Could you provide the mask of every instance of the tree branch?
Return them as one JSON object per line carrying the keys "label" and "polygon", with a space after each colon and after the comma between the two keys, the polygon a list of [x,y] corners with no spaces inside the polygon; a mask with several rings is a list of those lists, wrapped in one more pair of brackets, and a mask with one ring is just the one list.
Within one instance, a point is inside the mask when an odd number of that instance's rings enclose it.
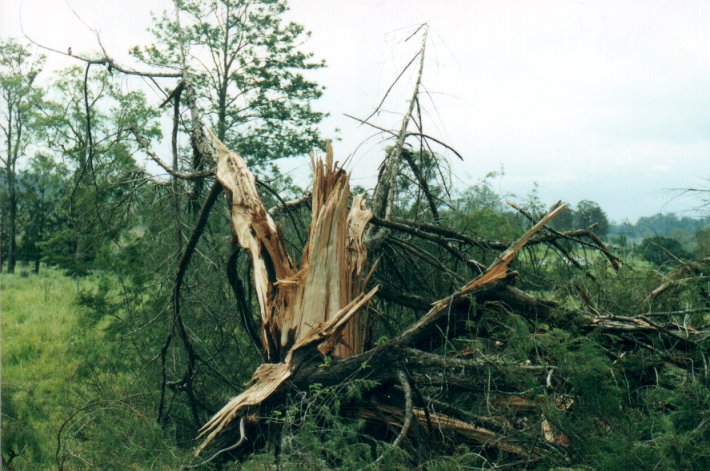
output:
{"label": "tree branch", "polygon": [[207,171],[200,172],[186,173],[178,172],[159,157],[156,152],[152,149],[148,140],[142,136],[131,126],[129,129],[134,136],[141,149],[154,161],[162,168],[172,176],[179,179],[188,180],[192,180],[203,179],[212,175],[214,175],[215,170],[211,169]]}

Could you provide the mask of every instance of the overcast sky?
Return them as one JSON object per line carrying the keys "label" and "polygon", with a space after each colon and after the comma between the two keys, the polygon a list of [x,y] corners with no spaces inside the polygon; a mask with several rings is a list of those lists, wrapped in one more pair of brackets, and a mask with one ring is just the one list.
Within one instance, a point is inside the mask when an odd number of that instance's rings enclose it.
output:
{"label": "overcast sky", "polygon": [[[582,199],[596,200],[614,220],[632,219],[662,211],[686,214],[697,202],[675,197],[674,188],[710,187],[710,1],[626,1],[332,0],[292,0],[289,18],[306,26],[313,34],[304,47],[327,61],[328,68],[312,76],[328,88],[317,108],[332,115],[322,125],[324,135],[342,138],[334,147],[341,160],[355,151],[352,167],[355,184],[370,185],[383,154],[377,139],[366,140],[373,132],[344,117],[343,113],[364,117],[372,111],[399,70],[408,62],[419,43],[404,40],[420,22],[429,22],[431,30],[424,79],[427,132],[449,143],[464,155],[464,163],[450,156],[457,187],[475,184],[489,172],[504,169],[505,176],[494,181],[497,190],[524,198],[537,182],[542,199],[548,203],[561,199],[575,204]],[[114,57],[123,61],[130,46],[149,43],[150,12],[172,7],[169,0],[0,0],[0,36],[21,36],[20,19],[26,33],[38,41],[63,50],[70,46],[78,53],[96,49],[93,34],[74,16],[68,4],[91,26],[99,30],[105,44]],[[398,87],[377,121],[381,126],[395,128],[412,88],[413,76]],[[307,160],[288,164],[287,168],[300,178],[307,176]],[[49,68],[68,66],[67,58],[49,57]]]}

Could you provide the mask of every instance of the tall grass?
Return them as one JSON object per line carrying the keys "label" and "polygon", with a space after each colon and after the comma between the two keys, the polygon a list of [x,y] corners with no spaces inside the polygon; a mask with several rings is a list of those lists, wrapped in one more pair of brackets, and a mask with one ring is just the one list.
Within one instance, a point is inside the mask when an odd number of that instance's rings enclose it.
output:
{"label": "tall grass", "polygon": [[78,320],[77,308],[74,304],[77,296],[78,283],[55,270],[45,269],[38,274],[31,274],[21,271],[15,275],[0,274],[0,293],[2,370],[1,377],[3,400],[2,408],[3,454],[5,460],[12,458],[11,464],[19,469],[30,469],[30,463],[47,463],[53,456],[57,432],[62,423],[70,413],[76,397],[71,383],[80,360],[72,356],[70,346],[75,337],[75,332]]}
{"label": "tall grass", "polygon": [[[2,469],[33,470],[66,469],[176,469],[189,460],[190,449],[175,448],[174,430],[170,427],[161,428],[153,414],[157,391],[139,380],[144,358],[134,351],[127,351],[115,327],[125,309],[112,276],[94,275],[78,280],[67,277],[57,270],[45,269],[38,275],[22,271],[14,275],[0,274],[2,423]],[[57,439],[62,429],[61,447]]]}

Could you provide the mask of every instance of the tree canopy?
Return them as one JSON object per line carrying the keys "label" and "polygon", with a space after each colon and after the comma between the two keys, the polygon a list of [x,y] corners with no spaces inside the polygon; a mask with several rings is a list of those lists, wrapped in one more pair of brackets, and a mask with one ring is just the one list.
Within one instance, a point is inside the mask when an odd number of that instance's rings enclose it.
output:
{"label": "tree canopy", "polygon": [[[3,175],[5,183],[2,211],[3,215],[0,232],[7,232],[7,269],[10,273],[14,272],[17,254],[16,246],[17,228],[17,171],[20,160],[25,159],[27,150],[37,129],[33,124],[38,116],[42,98],[40,89],[34,83],[41,69],[44,58],[40,56],[33,56],[30,50],[11,38],[0,43],[0,91],[1,103],[0,127],[5,145],[0,160],[3,165]],[[3,257],[2,245],[0,245],[0,268],[2,265]]]}
{"label": "tree canopy", "polygon": [[323,67],[323,63],[315,60],[312,54],[303,52],[300,47],[307,36],[303,26],[281,19],[288,6],[285,1],[209,0],[183,0],[176,3],[176,11],[167,11],[157,17],[152,31],[156,43],[131,50],[135,56],[149,65],[170,68],[188,73],[217,136],[249,158],[252,165],[264,166],[271,160],[305,154],[321,144],[316,125],[324,115],[312,109],[312,102],[322,95],[322,87],[307,78],[306,72]]}

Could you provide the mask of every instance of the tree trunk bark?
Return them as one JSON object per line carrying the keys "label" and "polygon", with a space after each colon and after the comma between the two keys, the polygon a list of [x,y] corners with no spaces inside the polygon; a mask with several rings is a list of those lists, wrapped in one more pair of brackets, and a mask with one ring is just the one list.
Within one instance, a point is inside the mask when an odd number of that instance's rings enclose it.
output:
{"label": "tree trunk bark", "polygon": [[220,88],[218,96],[218,111],[217,134],[218,139],[223,140],[225,139],[226,129],[226,107],[228,79],[227,72],[226,70],[223,79],[223,86]]}
{"label": "tree trunk bark", "polygon": [[16,264],[16,220],[17,204],[14,169],[10,169],[7,176],[8,180],[8,262],[7,273],[14,273]]}
{"label": "tree trunk bark", "polygon": [[4,268],[4,258],[5,254],[3,248],[4,250],[5,236],[5,210],[0,206],[0,273],[2,273]]}

